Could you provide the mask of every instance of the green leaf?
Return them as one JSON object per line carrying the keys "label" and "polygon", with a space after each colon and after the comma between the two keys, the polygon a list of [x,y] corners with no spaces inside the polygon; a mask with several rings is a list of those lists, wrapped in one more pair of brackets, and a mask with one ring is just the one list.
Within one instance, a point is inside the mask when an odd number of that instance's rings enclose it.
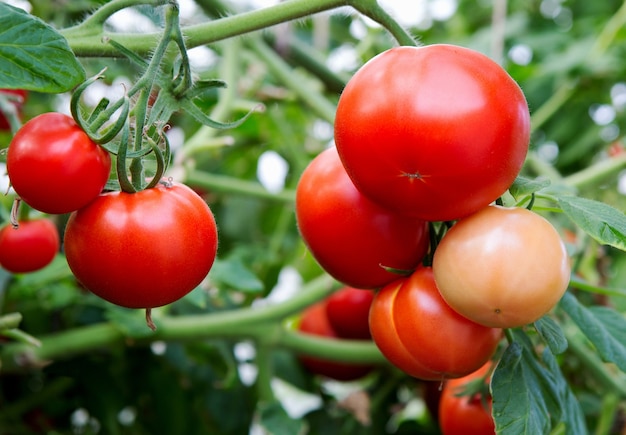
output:
{"label": "green leaf", "polygon": [[560,306],[576,324],[583,333],[592,343],[596,348],[601,358],[606,362],[610,362],[614,363],[624,372],[626,372],[626,318],[617,312],[607,307],[594,307],[588,308],[579,303],[575,296],[567,292],[560,301]]}
{"label": "green leaf", "polygon": [[546,178],[542,178],[532,179],[521,176],[518,176],[510,187],[509,192],[513,197],[517,198],[525,195],[529,195],[549,186],[551,182]]}
{"label": "green leaf", "polygon": [[85,71],[74,55],[64,37],[53,28],[44,22],[20,9],[4,4],[0,4],[0,68],[0,88],[24,89],[42,92],[57,93],[69,91],[85,79]]}
{"label": "green leaf", "polygon": [[239,258],[230,258],[225,260],[216,260],[209,274],[210,279],[221,283],[241,291],[253,293],[261,292],[264,288],[263,282],[249,269],[245,265]]}
{"label": "green leaf", "polygon": [[515,330],[514,335],[515,339],[505,351],[492,377],[493,414],[496,424],[497,433],[522,434],[548,433],[561,423],[567,428],[566,433],[586,434],[584,415],[578,401],[572,392],[560,369],[553,353],[547,349],[543,352],[541,360],[535,355],[533,344],[527,335],[521,330]]}
{"label": "green leaf", "polygon": [[565,214],[577,225],[586,232],[599,243],[611,246],[621,250],[626,251],[626,215],[622,212],[608,205],[598,201],[572,196],[564,196],[558,198],[558,203]]}
{"label": "green leaf", "polygon": [[568,346],[567,340],[563,332],[558,323],[548,316],[544,316],[536,321],[534,325],[541,338],[545,341],[552,353],[556,355],[564,352]]}
{"label": "green leaf", "polygon": [[260,417],[260,425],[265,429],[267,433],[275,435],[290,435],[299,434],[304,432],[304,427],[303,420],[299,419],[297,420],[290,417],[283,408],[279,401],[268,403],[260,402],[258,406]]}

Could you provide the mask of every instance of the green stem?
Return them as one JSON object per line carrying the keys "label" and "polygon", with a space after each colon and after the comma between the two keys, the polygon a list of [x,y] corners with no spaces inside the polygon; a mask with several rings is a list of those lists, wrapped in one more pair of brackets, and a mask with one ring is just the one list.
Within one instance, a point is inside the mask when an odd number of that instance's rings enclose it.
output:
{"label": "green stem", "polygon": [[601,412],[595,428],[594,435],[609,435],[612,433],[618,413],[620,405],[620,399],[618,395],[610,393],[604,396],[601,407]]}
{"label": "green stem", "polygon": [[275,400],[275,396],[271,385],[271,381],[273,377],[272,350],[271,346],[264,342],[259,342],[256,348],[256,356],[255,360],[258,372],[255,384],[259,400],[265,402],[269,403]]}
{"label": "green stem", "polygon": [[380,24],[393,36],[400,45],[411,46],[417,46],[419,45],[413,36],[387,13],[384,9],[381,8],[376,0],[351,0],[347,2],[359,12]]}
{"label": "green stem", "polygon": [[284,190],[278,193],[274,193],[270,192],[259,183],[244,180],[229,176],[213,174],[195,170],[188,170],[184,177],[185,184],[196,186],[209,190],[214,191],[254,197],[268,200],[286,202],[295,202],[295,192],[292,190]]}
{"label": "green stem", "polygon": [[[324,298],[336,289],[336,283],[325,274],[305,285],[296,296],[280,304],[257,307],[248,307],[235,310],[205,314],[174,317],[166,317],[157,319],[158,330],[147,338],[135,337],[136,342],[149,342],[157,340],[180,340],[206,338],[250,338],[271,343],[276,346],[284,346],[281,321],[312,304]],[[3,370],[11,371],[41,366],[51,360],[63,358],[101,348],[109,348],[123,343],[126,338],[122,330],[111,323],[105,323],[81,327],[41,337],[41,346],[36,348],[19,343],[10,343],[0,349],[0,359],[3,363]]]}
{"label": "green stem", "polygon": [[[186,27],[183,31],[185,41],[188,48],[204,45],[273,26],[288,21],[299,19],[313,14],[347,5],[347,0],[289,0],[270,7],[231,16],[201,24]],[[66,37],[73,52],[80,57],[116,57],[120,55],[111,45],[102,43],[103,37],[114,39],[132,51],[144,55],[148,54],[153,48],[155,43],[159,38],[159,34],[155,33],[143,34],[113,34],[101,32],[96,33],[90,28],[70,28],[60,32]]]}
{"label": "green stem", "polygon": [[6,329],[13,329],[18,327],[22,320],[22,314],[17,312],[12,313],[3,314],[0,318],[0,331]]}
{"label": "green stem", "polygon": [[567,185],[578,188],[583,188],[597,183],[607,178],[607,177],[615,175],[626,167],[626,154],[620,154],[622,155],[600,161],[577,172],[564,178],[563,180]]}

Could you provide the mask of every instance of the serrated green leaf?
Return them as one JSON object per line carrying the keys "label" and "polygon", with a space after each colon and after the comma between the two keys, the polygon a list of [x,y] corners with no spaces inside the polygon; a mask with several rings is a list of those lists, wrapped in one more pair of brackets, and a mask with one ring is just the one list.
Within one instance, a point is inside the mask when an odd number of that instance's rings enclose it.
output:
{"label": "serrated green leaf", "polygon": [[606,307],[596,307],[588,308],[579,303],[575,296],[567,292],[560,301],[560,306],[576,324],[583,334],[591,341],[598,351],[601,358],[606,362],[611,362],[615,364],[624,372],[626,372],[626,319],[620,314],[613,310]]}
{"label": "serrated green leaf", "polygon": [[262,281],[251,271],[245,265],[239,258],[230,258],[223,260],[216,260],[209,274],[210,279],[227,285],[237,290],[253,293],[261,292],[264,288]]}
{"label": "serrated green leaf", "polygon": [[529,195],[549,186],[551,183],[549,179],[545,178],[530,179],[522,176],[518,176],[510,187],[509,192],[513,197],[517,198],[524,195]]}
{"label": "serrated green leaf", "polygon": [[548,316],[544,316],[534,323],[535,328],[543,340],[545,341],[552,353],[556,355],[564,352],[568,346],[567,340],[563,332],[558,323]]}
{"label": "serrated green leaf", "polygon": [[69,91],[85,79],[85,71],[74,55],[64,37],[53,28],[41,20],[20,9],[0,2],[0,71],[0,88],[23,89],[42,92],[57,93]]}
{"label": "serrated green leaf", "polygon": [[611,246],[621,250],[626,251],[626,215],[622,212],[604,203],[598,201],[572,196],[565,196],[557,198],[559,205],[563,211],[572,221],[593,238],[600,243]]}

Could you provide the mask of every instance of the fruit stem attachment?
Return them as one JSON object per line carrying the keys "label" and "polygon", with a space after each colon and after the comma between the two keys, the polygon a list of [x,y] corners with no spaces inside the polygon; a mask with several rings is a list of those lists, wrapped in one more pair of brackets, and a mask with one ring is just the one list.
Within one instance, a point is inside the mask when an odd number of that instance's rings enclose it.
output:
{"label": "fruit stem attachment", "polygon": [[146,308],[145,313],[145,317],[147,326],[153,331],[156,331],[157,328],[152,318],[152,309],[150,308]]}

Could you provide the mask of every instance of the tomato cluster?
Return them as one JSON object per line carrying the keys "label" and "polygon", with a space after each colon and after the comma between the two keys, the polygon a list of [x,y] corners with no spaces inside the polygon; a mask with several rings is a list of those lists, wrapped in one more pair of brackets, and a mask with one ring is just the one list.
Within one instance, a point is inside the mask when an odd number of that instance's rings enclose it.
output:
{"label": "tomato cluster", "polygon": [[[43,113],[26,122],[14,135],[7,152],[7,170],[11,184],[20,199],[33,209],[50,214],[70,214],[64,233],[64,249],[69,267],[81,284],[95,294],[112,303],[129,308],[153,308],[176,301],[196,287],[207,275],[215,259],[217,248],[217,230],[214,216],[205,201],[187,186],[165,180],[154,187],[134,193],[119,191],[104,191],[111,172],[111,157],[108,151],[94,142],[72,117],[59,113]],[[18,230],[4,229],[0,235],[0,264],[10,271],[27,272],[50,261],[59,247],[59,238],[55,228],[54,238],[46,220],[20,222]]]}
{"label": "tomato cluster", "polygon": [[[323,300],[306,308],[301,315],[298,325],[298,330],[304,333],[322,337],[359,340],[371,340],[368,323],[368,314],[374,296],[372,291],[350,287],[344,287]],[[351,364],[332,361],[301,355],[299,358],[303,366],[313,373],[337,380],[346,381],[358,379],[366,375],[374,368],[370,365]]]}
{"label": "tomato cluster", "polygon": [[319,265],[341,283],[377,290],[368,316],[372,339],[390,362],[414,377],[428,380],[457,379],[476,371],[492,357],[502,337],[502,328],[518,327],[535,321],[550,311],[564,293],[569,282],[570,268],[567,253],[558,233],[546,219],[525,208],[494,206],[519,174],[527,154],[530,131],[530,116],[524,93],[502,67],[477,51],[450,45],[392,48],[373,58],[354,74],[339,98],[335,127],[335,147],[321,152],[304,171],[297,188],[296,215],[302,238]]}

